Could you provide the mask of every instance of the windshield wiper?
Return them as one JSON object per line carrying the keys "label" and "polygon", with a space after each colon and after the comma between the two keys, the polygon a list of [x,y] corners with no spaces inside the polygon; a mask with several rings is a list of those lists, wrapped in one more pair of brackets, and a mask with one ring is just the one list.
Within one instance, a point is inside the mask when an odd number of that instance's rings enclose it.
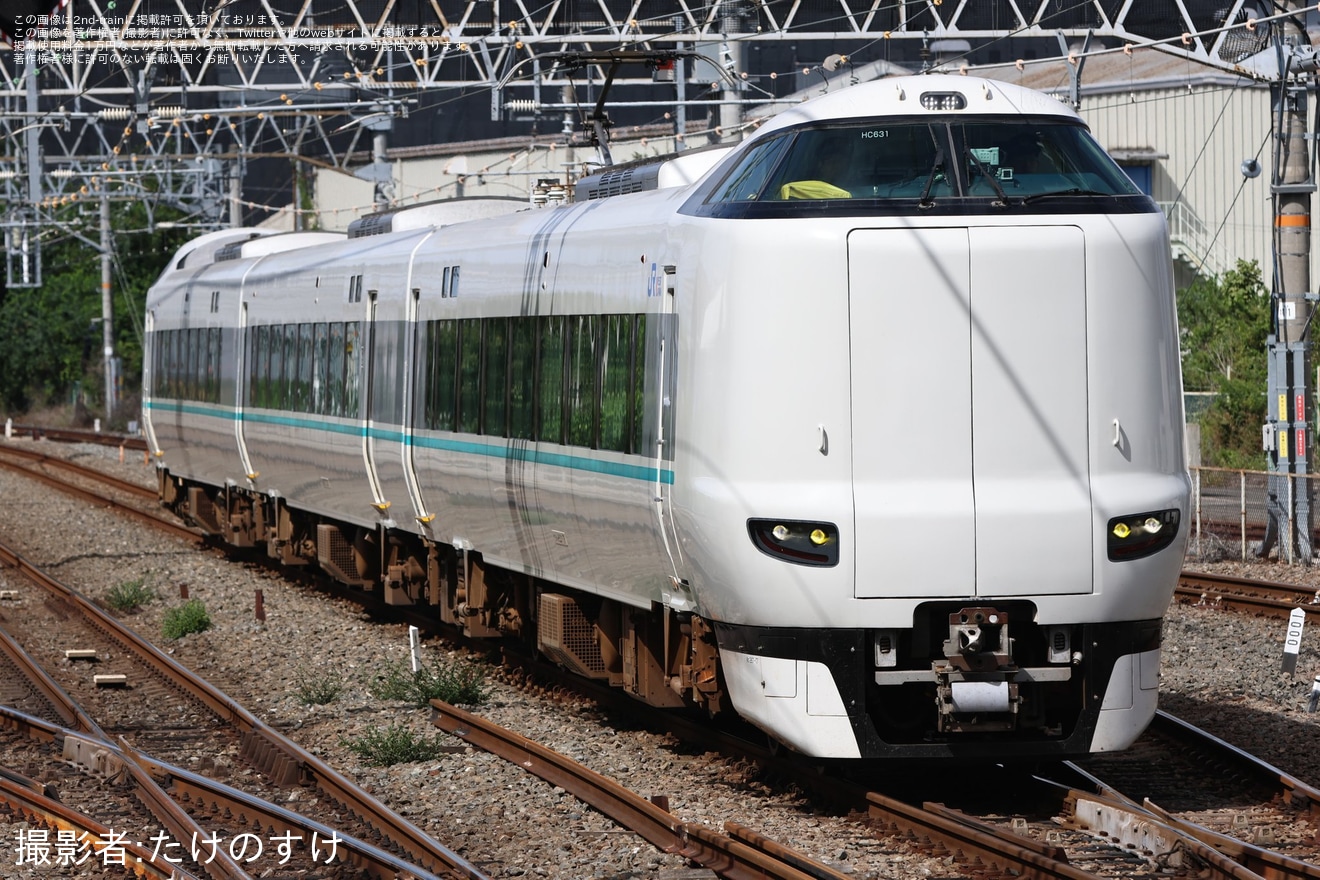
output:
{"label": "windshield wiper", "polygon": [[1071,196],[1100,196],[1111,197],[1116,194],[1077,187],[1076,187],[1070,189],[1051,191],[1047,191],[1023,197],[1021,201],[1023,205],[1048,197]]}
{"label": "windshield wiper", "polygon": [[971,161],[976,170],[989,182],[997,195],[998,199],[997,206],[1005,206],[1009,203],[1006,194],[996,178],[974,154],[970,148],[964,148],[964,153]]}
{"label": "windshield wiper", "polygon": [[938,146],[935,157],[918,202],[919,208],[929,208],[935,203],[930,194],[938,173],[944,166],[945,154],[942,146]]}

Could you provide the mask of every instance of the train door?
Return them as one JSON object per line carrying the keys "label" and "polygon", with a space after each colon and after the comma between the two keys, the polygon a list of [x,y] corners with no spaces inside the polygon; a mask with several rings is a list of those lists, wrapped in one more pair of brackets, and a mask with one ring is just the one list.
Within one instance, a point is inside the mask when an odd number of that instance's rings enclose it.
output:
{"label": "train door", "polygon": [[862,229],[848,235],[856,584],[857,597],[909,597],[973,595],[976,582],[976,532],[972,475],[970,268],[968,233],[965,229]]}
{"label": "train door", "polygon": [[659,302],[655,329],[647,332],[646,359],[649,373],[647,385],[654,383],[655,397],[642,396],[651,402],[652,412],[650,418],[654,420],[655,478],[653,494],[657,527],[672,569],[674,592],[665,594],[666,604],[680,606],[685,603],[686,569],[674,522],[672,491],[674,479],[673,459],[674,449],[674,411],[673,398],[677,368],[677,317],[675,307],[677,270],[671,264],[653,271],[650,293]]}
{"label": "train door", "polygon": [[363,389],[361,414],[363,438],[362,448],[366,473],[373,495],[373,505],[382,512],[388,508],[389,504],[383,493],[376,466],[374,427],[375,421],[375,406],[378,395],[376,385],[379,368],[376,362],[379,356],[377,341],[377,323],[378,290],[367,290],[367,318],[360,342],[362,351],[359,366]]}
{"label": "train door", "polygon": [[1009,596],[1090,592],[1093,529],[1089,480],[1085,260],[1083,232],[1071,226],[855,230],[848,237],[856,575],[857,597]]}
{"label": "train door", "polygon": [[422,388],[420,364],[426,362],[423,342],[425,326],[419,319],[420,300],[422,291],[414,272],[418,252],[435,231],[431,231],[421,238],[410,254],[405,288],[408,292],[405,308],[405,332],[403,363],[411,366],[403,371],[402,444],[401,452],[405,483],[413,507],[415,519],[425,527],[435,517],[427,511],[414,464],[414,435],[417,418],[416,399]]}
{"label": "train door", "polygon": [[[1093,590],[1092,566],[1093,541],[1100,535],[1093,522],[1090,476],[1085,234],[1076,226],[974,227],[969,232],[973,286],[972,311],[973,422],[978,594],[1000,596],[1088,593]],[[1114,370],[1123,382],[1121,365],[1101,364],[1098,369]]]}
{"label": "train door", "polygon": [[244,473],[250,481],[255,479],[255,472],[250,459],[245,439],[244,416],[251,388],[248,378],[250,357],[248,332],[248,302],[241,302],[240,313],[235,343],[235,438]]}
{"label": "train door", "polygon": [[156,437],[152,409],[153,399],[159,395],[159,386],[163,378],[160,374],[160,367],[163,363],[164,354],[159,340],[155,335],[155,310],[151,309],[146,312],[144,327],[144,337],[146,344],[143,361],[143,384],[144,400],[142,421],[147,441],[152,452],[157,453],[161,451]]}

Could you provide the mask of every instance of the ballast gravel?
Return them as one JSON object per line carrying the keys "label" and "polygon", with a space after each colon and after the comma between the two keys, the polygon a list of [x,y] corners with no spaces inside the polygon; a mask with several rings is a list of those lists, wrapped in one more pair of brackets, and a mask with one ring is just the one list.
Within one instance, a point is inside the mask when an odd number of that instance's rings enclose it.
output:
{"label": "ballast gravel", "polygon": [[[140,579],[157,597],[124,620],[129,626],[348,776],[492,877],[686,880],[715,876],[652,847],[567,794],[510,764],[439,733],[430,723],[429,710],[373,697],[367,684],[389,665],[409,662],[407,626],[377,621],[354,604],[285,580],[267,570],[234,562],[49,490],[8,470],[0,469],[0,540],[91,598],[104,601],[111,588]],[[642,731],[578,698],[518,686],[492,665],[488,675],[489,701],[473,711],[577,760],[643,795],[664,795],[678,818],[720,830],[726,821],[738,822],[859,878],[949,877],[958,870],[899,841],[880,836],[861,819],[820,808],[795,788],[767,778],[752,764],[693,750],[667,736]],[[1320,716],[1307,711],[1313,680],[1320,672],[1319,634],[1304,633],[1295,676],[1280,672],[1285,623],[1191,606],[1173,606],[1166,618],[1160,706],[1266,759],[1314,786],[1320,779]],[[394,725],[424,737],[439,737],[446,750],[433,760],[377,768],[364,762],[348,745]],[[114,447],[0,439],[95,465],[120,477],[155,486],[154,470],[130,454],[123,463]],[[22,878],[103,876],[93,866],[16,865],[17,845],[28,824],[0,813],[0,877]],[[206,605],[213,628],[169,642],[160,634],[163,615],[183,601],[180,588]],[[1320,570],[1277,564],[1216,563],[1200,569],[1320,585]],[[421,646],[425,663],[484,662],[430,637]],[[308,706],[300,698],[311,686],[330,682],[342,688],[333,703]],[[0,589],[25,589],[13,575],[0,570]],[[256,591],[262,591],[265,621],[255,619]]]}

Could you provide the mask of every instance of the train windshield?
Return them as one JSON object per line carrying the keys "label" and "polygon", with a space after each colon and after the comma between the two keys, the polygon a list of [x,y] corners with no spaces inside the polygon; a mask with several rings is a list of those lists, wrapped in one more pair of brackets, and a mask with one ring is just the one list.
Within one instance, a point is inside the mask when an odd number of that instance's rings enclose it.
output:
{"label": "train windshield", "polygon": [[1019,119],[977,122],[946,120],[935,122],[879,122],[803,130],[774,137],[752,147],[711,192],[707,202],[787,202],[799,200],[915,200],[924,206],[952,199],[986,199],[1011,204],[1025,204],[1052,196],[1140,196],[1140,192],[1080,124]]}

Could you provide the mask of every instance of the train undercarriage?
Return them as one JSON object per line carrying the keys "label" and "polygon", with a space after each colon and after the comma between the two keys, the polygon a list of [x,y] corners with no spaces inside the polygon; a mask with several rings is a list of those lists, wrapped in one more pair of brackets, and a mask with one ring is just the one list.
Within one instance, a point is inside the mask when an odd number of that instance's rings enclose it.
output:
{"label": "train undercarriage", "polygon": [[713,627],[701,617],[656,605],[648,610],[552,584],[526,574],[488,565],[479,554],[397,531],[347,525],[290,507],[283,499],[231,487],[219,489],[188,483],[163,470],[159,472],[159,498],[175,514],[234,547],[264,549],[269,557],[288,567],[315,566],[338,582],[379,596],[387,605],[431,607],[438,619],[470,638],[512,638],[534,648],[555,663],[579,675],[615,686],[648,704],[664,708],[693,707],[715,716],[729,707],[719,668],[719,655]]}

